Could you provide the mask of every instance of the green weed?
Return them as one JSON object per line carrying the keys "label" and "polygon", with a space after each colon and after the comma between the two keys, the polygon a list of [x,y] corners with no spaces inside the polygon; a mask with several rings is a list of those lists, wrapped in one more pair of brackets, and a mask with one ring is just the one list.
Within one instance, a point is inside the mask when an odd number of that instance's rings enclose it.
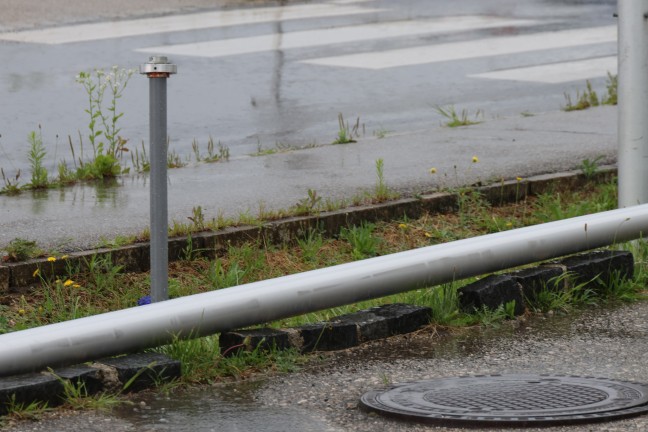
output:
{"label": "green weed", "polygon": [[566,100],[566,104],[563,108],[564,111],[571,111],[582,110],[601,105],[617,105],[618,76],[612,74],[608,72],[608,76],[606,86],[606,94],[600,99],[598,95],[589,81],[586,81],[586,89],[581,93],[577,89],[575,100],[577,102],[573,102],[571,96],[567,93],[564,94]]}
{"label": "green weed", "polygon": [[5,254],[4,261],[16,262],[34,258],[43,254],[43,250],[37,246],[37,242],[20,238],[15,238],[6,246],[0,250],[4,251],[6,255]]}
{"label": "green weed", "polygon": [[456,127],[472,125],[478,124],[482,122],[478,118],[482,116],[481,110],[478,110],[475,115],[473,120],[469,120],[467,111],[464,108],[459,115],[455,108],[453,104],[447,107],[442,107],[437,105],[435,109],[439,114],[447,119],[446,123],[444,125],[448,127]]}
{"label": "green weed", "polygon": [[357,119],[355,125],[351,128],[349,127],[349,123],[344,121],[343,114],[339,112],[338,116],[338,120],[339,126],[337,138],[333,142],[332,144],[339,144],[356,143],[354,136],[359,136],[358,132],[360,123],[359,116]]}
{"label": "green weed", "polygon": [[306,198],[300,199],[296,205],[292,209],[292,213],[298,216],[305,215],[310,215],[318,212],[320,208],[320,205],[322,198],[318,196],[316,191],[312,189],[308,189],[307,193],[308,195]]}
{"label": "green weed", "polygon": [[16,402],[16,394],[12,394],[7,404],[5,409],[7,413],[7,416],[17,420],[37,420],[45,413],[51,410],[46,402],[35,401],[28,403]]}
{"label": "green weed", "polygon": [[5,175],[4,169],[0,168],[0,174],[2,177],[4,185],[2,189],[0,189],[0,194],[15,195],[19,194],[21,190],[19,182],[20,174],[21,176],[21,171],[17,170],[15,177],[13,179]]}
{"label": "green weed", "polygon": [[352,256],[354,260],[358,260],[376,256],[378,253],[377,249],[380,243],[379,239],[373,235],[376,225],[371,223],[363,223],[359,226],[355,226],[350,228],[341,228],[340,237],[350,243],[352,250]]}
{"label": "green weed", "polygon": [[580,169],[587,179],[592,179],[598,171],[599,167],[599,163],[603,158],[602,154],[592,160],[588,159],[584,159],[581,163]]}
{"label": "green weed", "polygon": [[28,136],[29,145],[28,160],[31,166],[31,181],[29,184],[30,189],[36,189],[47,188],[49,184],[47,169],[43,166],[43,162],[46,155],[46,151],[43,144],[41,131],[39,126],[39,132],[32,131]]}

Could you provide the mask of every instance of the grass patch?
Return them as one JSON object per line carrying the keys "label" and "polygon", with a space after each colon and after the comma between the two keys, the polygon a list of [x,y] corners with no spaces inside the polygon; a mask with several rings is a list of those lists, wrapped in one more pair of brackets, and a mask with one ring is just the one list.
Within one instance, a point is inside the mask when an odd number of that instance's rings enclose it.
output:
{"label": "grass patch", "polygon": [[446,118],[447,120],[444,125],[451,128],[478,124],[482,122],[479,118],[482,117],[482,113],[479,109],[475,114],[473,120],[469,119],[468,112],[464,109],[462,109],[461,113],[458,113],[453,105],[451,105],[447,107],[436,106],[435,110],[442,116]]}
{"label": "grass patch", "polygon": [[[450,214],[424,214],[420,218],[370,223],[342,229],[337,237],[328,238],[316,230],[310,230],[294,242],[281,245],[269,245],[259,241],[228,247],[225,253],[213,259],[196,257],[195,251],[188,251],[186,260],[169,263],[169,298],[174,298],[325,267],[364,258],[383,255],[444,242],[611,209],[617,205],[615,183],[590,184],[577,190],[565,189],[498,207],[492,206],[477,192],[465,190],[459,212]],[[86,263],[85,270],[69,265],[65,277],[41,280],[39,287],[28,294],[6,294],[2,299],[1,332],[9,332],[84,316],[135,306],[139,298],[148,294],[150,282],[148,275],[143,273],[126,273],[109,260],[95,258]],[[260,371],[291,371],[309,359],[291,351],[243,351],[232,356],[221,356],[217,335],[187,341],[177,340],[155,350],[181,360],[185,369],[182,384],[244,378]],[[456,290],[467,281],[426,288],[383,298],[311,313],[266,324],[275,327],[288,327],[327,320],[336,316],[383,304],[404,303],[428,306],[432,309],[432,323],[442,326],[495,325],[513,317],[514,303],[494,310],[480,310],[469,313],[460,310]],[[558,311],[618,301],[631,301],[640,298],[648,278],[645,268],[648,260],[648,248],[643,241],[617,246],[631,249],[638,263],[634,281],[621,281],[618,277],[606,286],[595,289],[582,286],[560,291],[550,290],[542,291],[531,305],[535,311]],[[200,208],[195,208],[191,223],[200,226],[205,223]],[[313,191],[304,206],[314,208],[317,201]],[[80,405],[94,403],[81,397]]]}

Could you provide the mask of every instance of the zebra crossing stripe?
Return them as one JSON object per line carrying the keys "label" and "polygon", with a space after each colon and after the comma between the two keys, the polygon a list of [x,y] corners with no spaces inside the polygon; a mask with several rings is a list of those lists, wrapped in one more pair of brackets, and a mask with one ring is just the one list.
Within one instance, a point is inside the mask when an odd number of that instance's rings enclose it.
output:
{"label": "zebra crossing stripe", "polygon": [[379,12],[383,9],[331,4],[300,5],[219,11],[129,20],[94,23],[24,31],[0,33],[0,40],[28,43],[53,44],[60,44],[98,40],[201,29],[290,20],[354,15]]}
{"label": "zebra crossing stripe", "polygon": [[368,69],[378,70],[389,68],[486,57],[561,48],[565,48],[610,42],[615,42],[617,38],[617,29],[615,25],[607,26],[538,33],[523,35],[496,37],[460,42],[423,46],[370,53],[362,53],[305,60],[301,62],[316,65]]}
{"label": "zebra crossing stripe", "polygon": [[592,78],[606,76],[609,72],[613,75],[617,73],[617,56],[606,57],[535,66],[503,70],[477,74],[469,75],[469,77],[501,80],[507,80],[555,84],[573,81],[581,81]]}
{"label": "zebra crossing stripe", "polygon": [[370,24],[274,34],[259,36],[209,41],[185,44],[149,47],[135,50],[141,52],[146,52],[203,57],[218,57],[277,50],[323,46],[345,43],[377,40],[390,38],[454,32],[511,26],[528,26],[538,24],[537,20],[524,20],[504,19],[486,16],[460,16],[458,17],[445,17],[421,21],[400,21],[376,23]]}

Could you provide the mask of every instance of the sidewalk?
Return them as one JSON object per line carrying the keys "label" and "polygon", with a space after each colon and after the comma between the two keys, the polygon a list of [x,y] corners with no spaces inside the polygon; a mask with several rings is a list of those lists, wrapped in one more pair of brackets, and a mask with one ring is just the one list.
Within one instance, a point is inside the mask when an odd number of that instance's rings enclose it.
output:
{"label": "sidewalk", "polygon": [[[409,195],[434,190],[440,187],[454,187],[482,182],[486,183],[578,168],[583,160],[604,156],[602,163],[616,163],[616,107],[600,107],[580,112],[552,112],[526,117],[487,119],[481,124],[451,129],[432,123],[427,130],[389,132],[383,139],[371,136],[360,137],[357,143],[325,146],[263,156],[241,156],[222,163],[204,164],[169,170],[169,218],[186,224],[194,206],[201,206],[206,219],[222,216],[236,218],[245,213],[257,217],[260,207],[266,210],[287,209],[306,197],[310,188],[325,200],[350,199],[374,187],[377,180],[375,164],[377,159],[384,159],[384,181],[390,189]],[[117,236],[141,233],[149,224],[149,193],[148,176],[130,176],[117,179],[118,186],[82,185],[56,190],[23,193],[18,196],[0,196],[0,248],[15,238],[35,239],[41,247],[65,251],[92,248],[102,239],[113,239]],[[436,168],[436,174],[429,174],[432,167]],[[480,162],[472,163],[473,156]]]}

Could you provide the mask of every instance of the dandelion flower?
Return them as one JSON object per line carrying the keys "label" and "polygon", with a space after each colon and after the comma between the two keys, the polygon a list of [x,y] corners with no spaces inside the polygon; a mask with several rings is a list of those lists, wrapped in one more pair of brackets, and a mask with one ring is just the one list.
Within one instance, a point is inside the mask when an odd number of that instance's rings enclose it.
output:
{"label": "dandelion flower", "polygon": [[71,286],[76,289],[80,289],[81,287],[82,286],[77,283],[75,283]]}
{"label": "dandelion flower", "polygon": [[60,257],[62,258],[61,259],[65,260],[65,259],[69,258],[69,255],[64,255]]}
{"label": "dandelion flower", "polygon": [[479,160],[477,156],[473,156],[472,159],[472,163],[478,163],[479,161]]}
{"label": "dandelion flower", "polygon": [[431,174],[435,174],[437,173],[437,169],[434,167],[433,167],[429,169],[429,173]]}
{"label": "dandelion flower", "polygon": [[63,283],[63,286],[68,287],[74,284],[74,282],[72,280],[68,279]]}
{"label": "dandelion flower", "polygon": [[404,223],[401,223],[397,226],[401,229],[403,229],[403,230],[408,228],[408,225]]}
{"label": "dandelion flower", "polygon": [[513,226],[512,222],[507,222],[506,225],[506,227],[510,227],[509,228]]}
{"label": "dandelion flower", "polygon": [[430,238],[432,237],[432,234],[428,232],[426,232],[424,233],[425,237]]}
{"label": "dandelion flower", "polygon": [[33,273],[33,277],[36,277],[40,275],[40,269],[37,268]]}
{"label": "dandelion flower", "polygon": [[51,256],[47,258],[47,261],[50,262],[55,262],[56,260],[56,258],[52,256]]}
{"label": "dandelion flower", "polygon": [[516,177],[516,179],[519,183],[520,182],[523,180],[522,177],[518,177],[520,176]]}
{"label": "dandelion flower", "polygon": [[18,312],[20,315],[23,315],[27,312],[23,309],[19,309]]}

